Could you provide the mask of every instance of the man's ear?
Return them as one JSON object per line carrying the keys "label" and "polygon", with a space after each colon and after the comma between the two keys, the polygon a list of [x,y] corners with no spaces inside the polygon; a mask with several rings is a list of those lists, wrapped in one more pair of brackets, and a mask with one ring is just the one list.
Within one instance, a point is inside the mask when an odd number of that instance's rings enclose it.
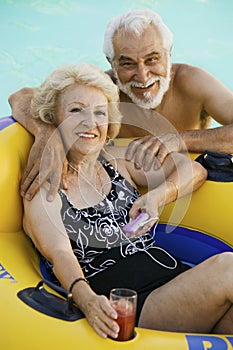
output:
{"label": "man's ear", "polygon": [[169,51],[169,54],[171,57],[172,53],[173,45],[172,45]]}
{"label": "man's ear", "polygon": [[106,56],[107,61],[109,62],[112,67],[112,63],[110,58]]}

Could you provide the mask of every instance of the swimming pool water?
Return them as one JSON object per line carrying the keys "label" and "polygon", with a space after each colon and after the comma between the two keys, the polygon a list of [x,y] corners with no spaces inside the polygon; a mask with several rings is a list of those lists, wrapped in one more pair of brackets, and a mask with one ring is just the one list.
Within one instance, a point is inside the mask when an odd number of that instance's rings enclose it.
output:
{"label": "swimming pool water", "polygon": [[233,90],[233,82],[231,69],[233,52],[233,41],[232,37],[233,29],[232,15],[233,11],[233,1],[229,0],[129,0],[88,0],[84,1],[74,0],[0,0],[0,116],[10,115],[11,111],[7,101],[9,95],[22,87],[39,85],[48,73],[63,63],[78,61],[86,61],[97,65],[104,69],[108,69],[109,65],[102,52],[102,45],[105,28],[110,18],[132,9],[148,8],[157,11],[163,18],[174,34],[173,62],[182,62],[197,65],[207,70]]}

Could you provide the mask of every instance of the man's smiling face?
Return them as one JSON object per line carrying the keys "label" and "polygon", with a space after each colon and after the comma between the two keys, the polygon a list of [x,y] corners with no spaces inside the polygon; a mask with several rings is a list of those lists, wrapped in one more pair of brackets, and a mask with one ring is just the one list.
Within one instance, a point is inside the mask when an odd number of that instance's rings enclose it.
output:
{"label": "man's smiling face", "polygon": [[146,108],[155,108],[160,104],[163,97],[169,86],[170,78],[170,70],[171,66],[169,53],[164,49],[161,35],[153,25],[151,25],[139,36],[129,32],[125,33],[121,28],[113,37],[114,57],[112,65],[118,80],[118,85],[120,89],[129,96],[134,103]]}

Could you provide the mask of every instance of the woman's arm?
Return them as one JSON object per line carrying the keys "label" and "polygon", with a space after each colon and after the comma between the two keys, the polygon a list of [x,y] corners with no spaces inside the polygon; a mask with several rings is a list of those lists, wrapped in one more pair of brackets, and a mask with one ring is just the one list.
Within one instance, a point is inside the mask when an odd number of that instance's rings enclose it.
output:
{"label": "woman's arm", "polygon": [[[47,202],[46,197],[46,188],[41,188],[34,198],[29,202],[25,200],[24,205],[25,212],[24,217],[24,226],[25,230],[43,256],[45,256],[53,265],[55,275],[61,283],[64,288],[68,290],[74,280],[80,277],[84,277],[82,270],[78,261],[73,253],[71,245],[63,224],[60,213],[61,205],[61,201],[58,194],[53,202]],[[74,285],[72,291],[74,300],[77,305],[84,313],[89,323],[101,337],[105,337],[109,336],[116,337],[119,330],[117,323],[113,320],[117,317],[116,311],[111,307],[109,300],[104,296],[97,295],[85,281],[80,281]]]}
{"label": "woman's arm", "polygon": [[[142,169],[136,169],[133,163],[126,161],[126,167],[132,179],[136,184],[137,186],[141,186],[148,187],[149,191],[158,189],[159,186],[165,186],[172,188],[167,190],[162,200],[162,204],[166,204],[173,200],[184,196],[194,191],[198,188],[205,182],[207,175],[206,170],[198,163],[192,160],[187,156],[183,154],[174,152],[169,155],[165,161],[162,167],[156,169],[153,167],[148,171],[146,172]],[[167,186],[169,182],[174,182],[175,186]],[[178,193],[176,192],[178,187]]]}
{"label": "woman's arm", "polygon": [[[130,217],[133,218],[137,215],[139,211],[144,210],[149,214],[151,218],[158,217],[163,206],[191,193],[200,187],[205,181],[207,177],[207,172],[200,164],[181,154],[177,153],[171,153],[166,159],[162,167],[157,170],[152,170],[145,173],[143,171],[137,170],[131,165],[127,164],[129,172],[136,184],[140,186],[148,186],[148,192],[135,201],[130,212]],[[154,221],[152,219],[144,229],[145,232],[153,225]],[[137,233],[139,234],[143,232],[142,231]]]}
{"label": "woman's arm", "polygon": [[[134,203],[129,214],[131,219],[134,219],[140,211],[146,211],[152,219],[148,224],[144,225],[143,229],[138,231],[137,234],[141,234],[149,230],[159,216],[161,210],[163,206],[179,198],[190,194],[198,188],[205,182],[207,175],[206,170],[198,163],[192,160],[188,157],[179,153],[172,153],[167,156],[162,166],[156,169],[152,166],[150,170],[146,172],[142,169],[137,169],[133,162],[127,161],[125,159],[126,147],[108,147],[108,154],[111,153],[112,157],[116,159],[119,173],[137,187],[147,187],[147,193],[141,196]],[[109,160],[114,167],[114,162],[109,155]]]}

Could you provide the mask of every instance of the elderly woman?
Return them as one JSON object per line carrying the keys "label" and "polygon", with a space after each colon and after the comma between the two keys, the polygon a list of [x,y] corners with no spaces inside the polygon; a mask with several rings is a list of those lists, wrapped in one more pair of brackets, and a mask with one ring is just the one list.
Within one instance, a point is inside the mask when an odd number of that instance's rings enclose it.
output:
{"label": "elderly woman", "polygon": [[[52,271],[64,288],[72,290],[74,301],[83,312],[88,322],[100,336],[117,338],[119,330],[116,311],[112,307],[108,298],[110,290],[115,287],[123,287],[135,289],[138,294],[137,325],[146,328],[191,332],[232,331],[232,326],[233,278],[231,273],[232,261],[232,254],[223,254],[210,259],[196,267],[191,269],[155,245],[153,238],[153,228],[162,206],[196,189],[205,181],[206,172],[199,164],[180,154],[172,154],[167,157],[162,167],[145,173],[124,159],[125,147],[106,147],[106,141],[115,137],[119,131],[121,117],[117,109],[118,93],[117,89],[108,76],[95,67],[84,63],[64,66],[52,73],[39,88],[35,89],[32,104],[33,115],[45,122],[54,124],[61,135],[67,154],[68,163],[67,190],[60,189],[52,203],[45,200],[50,181],[46,181],[31,201],[24,200],[25,213],[24,224],[25,230],[46,260],[46,266],[52,267]],[[124,225],[130,220],[134,219],[142,210],[148,214],[148,221],[133,235],[129,236],[124,230]],[[148,186],[148,192],[140,197],[136,186]]]}

